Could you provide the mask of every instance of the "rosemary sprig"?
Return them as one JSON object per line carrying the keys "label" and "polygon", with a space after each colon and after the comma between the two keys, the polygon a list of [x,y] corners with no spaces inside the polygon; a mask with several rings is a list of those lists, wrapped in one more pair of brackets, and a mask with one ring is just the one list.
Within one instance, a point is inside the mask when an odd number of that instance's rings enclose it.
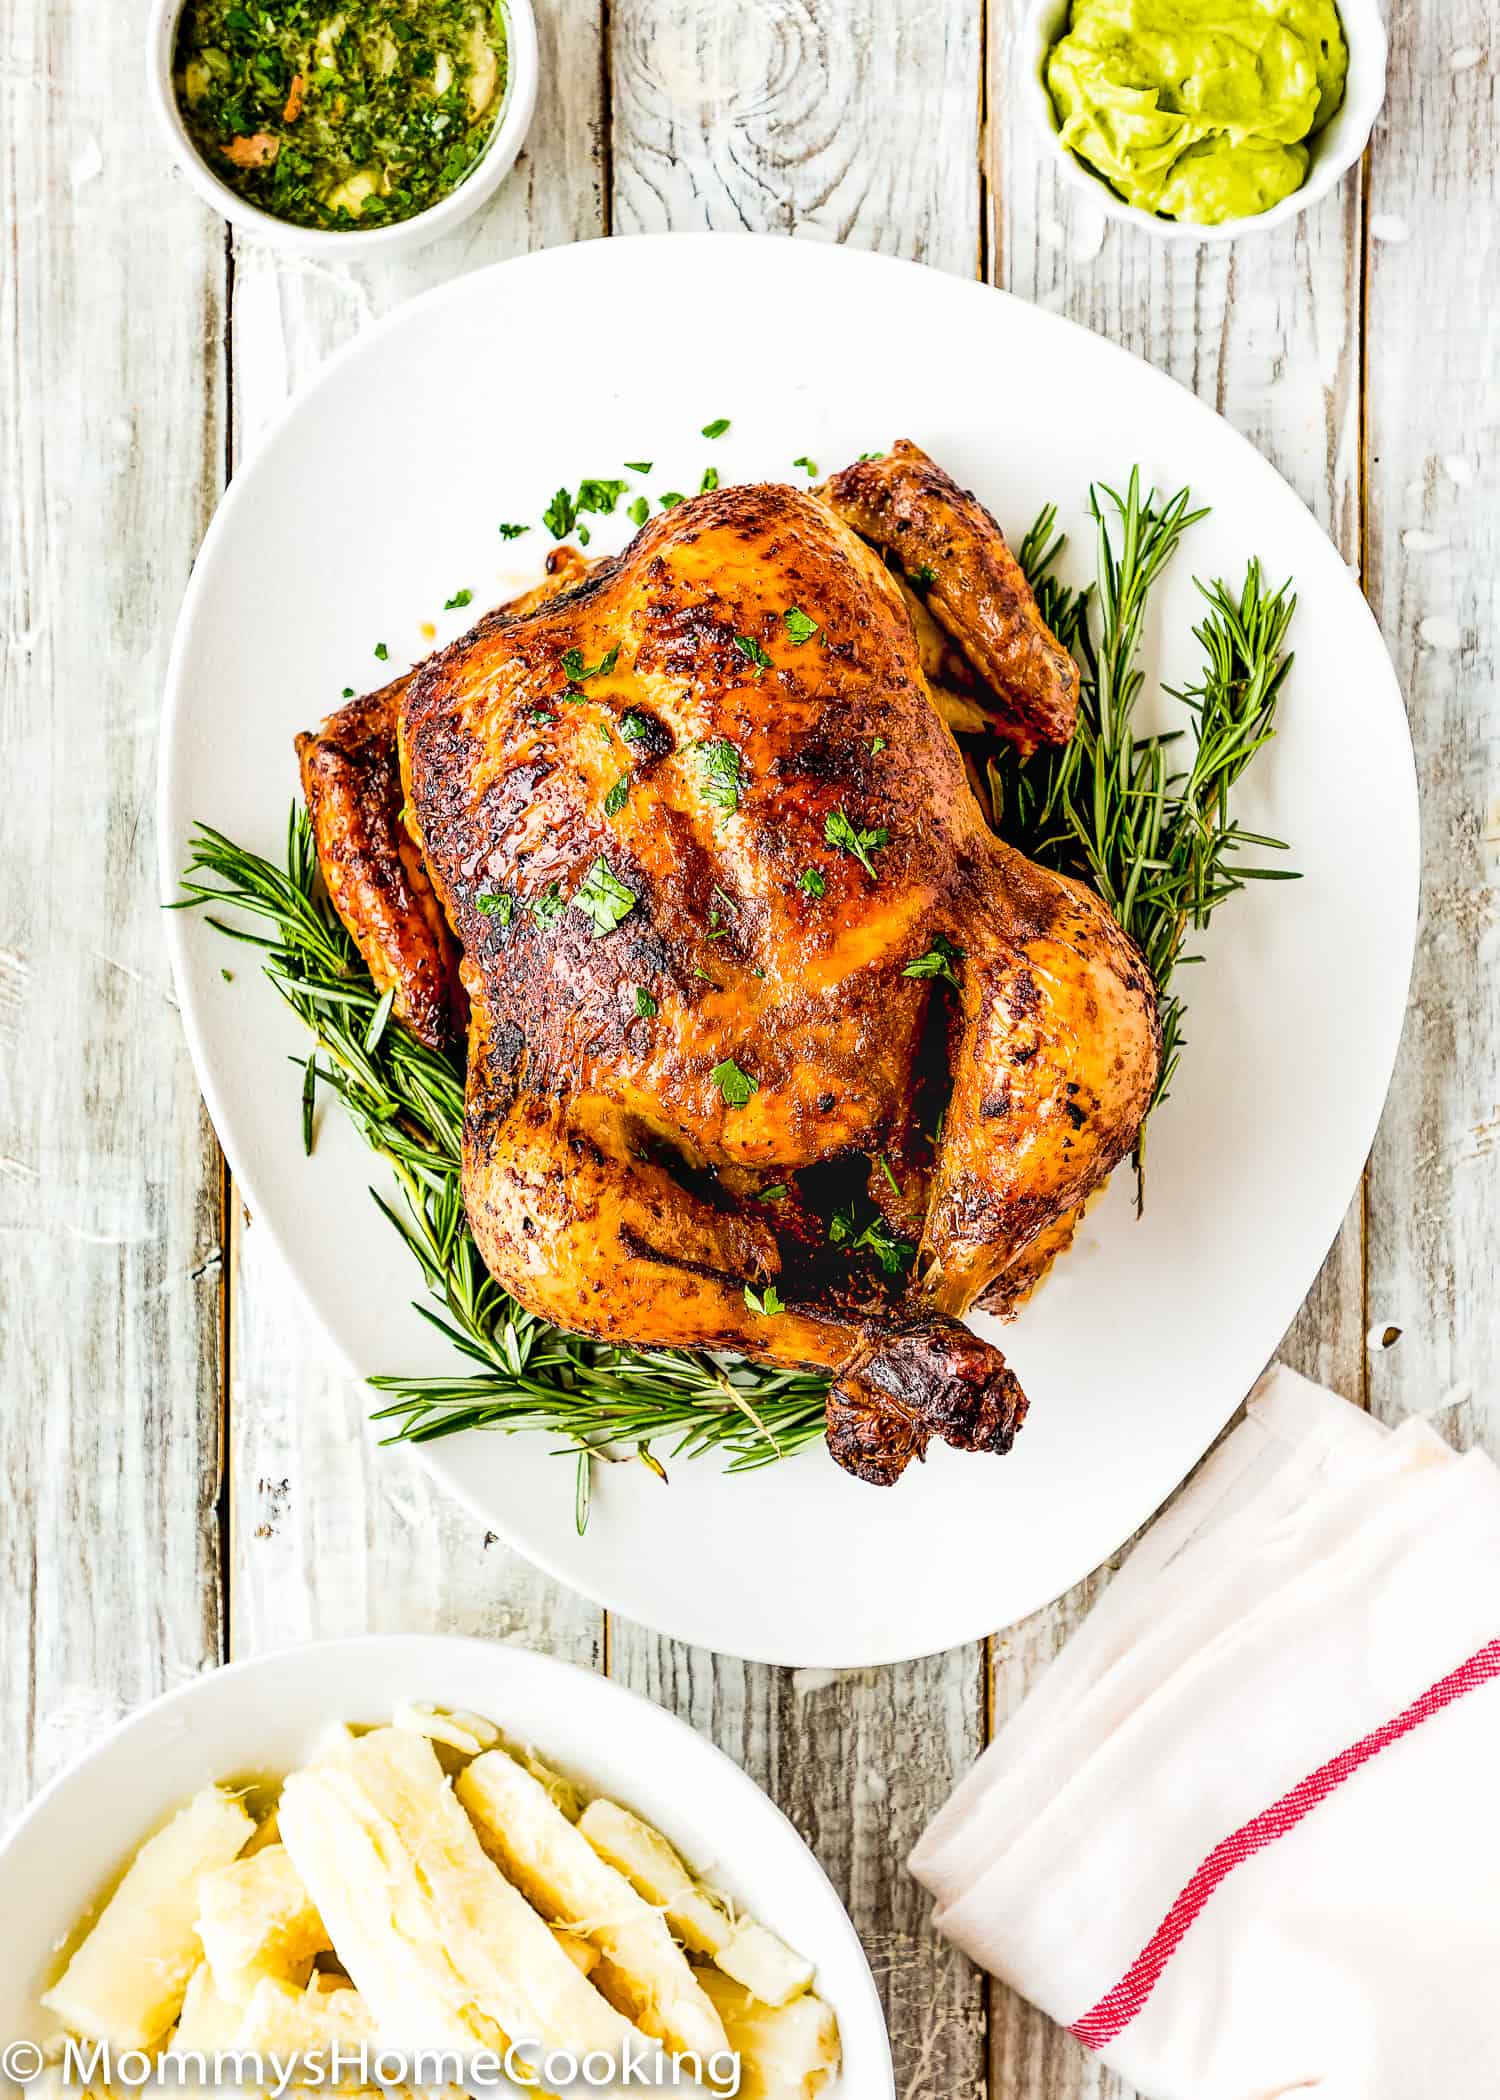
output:
{"label": "rosemary sprig", "polygon": [[[530,1315],[489,1276],[468,1228],[459,1184],[464,1085],[458,1066],[424,1046],[396,1020],[320,886],[307,813],[292,805],[282,868],[202,825],[193,837],[180,907],[204,907],[218,931],[261,948],[265,973],[314,1036],[313,1081],[303,1081],[304,1131],[311,1131],[316,1086],[334,1091],[373,1151],[386,1159],[398,1182],[397,1200],[371,1192],[416,1262],[430,1297],[416,1307],[475,1369],[436,1377],[376,1376],[367,1382],[387,1399],[374,1418],[395,1425],[387,1440],[422,1442],[470,1428],[551,1432],[579,1456],[577,1515],[586,1523],[591,1461],[635,1456],[665,1479],[653,1443],[669,1442],[669,1456],[694,1457],[718,1449],[732,1471],[748,1470],[792,1454],[823,1433],[826,1377],[775,1369],[703,1351],[651,1351],[620,1348],[568,1334]],[[218,915],[228,908],[252,922],[236,925]]]}
{"label": "rosemary sprig", "polygon": [[[1237,594],[1226,583],[1194,581],[1209,610],[1194,632],[1205,654],[1204,669],[1196,685],[1167,691],[1192,711],[1190,756],[1175,771],[1170,760],[1179,733],[1137,735],[1133,722],[1145,679],[1138,662],[1146,599],[1190,527],[1208,513],[1192,509],[1186,488],[1159,506],[1154,492],[1143,495],[1137,469],[1122,495],[1105,486],[1090,490],[1090,509],[1096,525],[1096,584],[1083,592],[1066,587],[1054,574],[1064,543],[1051,508],[1042,513],[1017,551],[1047,621],[1081,665],[1079,728],[1069,745],[1020,760],[1009,750],[988,763],[994,822],[1033,859],[1090,883],[1139,945],[1158,985],[1165,1054],[1152,1108],[1166,1098],[1182,1052],[1185,1002],[1172,983],[1175,970],[1201,958],[1183,951],[1188,933],[1203,928],[1218,905],[1253,880],[1297,879],[1293,870],[1246,864],[1242,849],[1285,850],[1285,842],[1246,830],[1228,814],[1228,797],[1247,765],[1273,735],[1277,701],[1293,659],[1284,646],[1297,600],[1286,583],[1272,592],[1253,559]],[[1134,1153],[1139,1207],[1144,1191],[1144,1123]]]}

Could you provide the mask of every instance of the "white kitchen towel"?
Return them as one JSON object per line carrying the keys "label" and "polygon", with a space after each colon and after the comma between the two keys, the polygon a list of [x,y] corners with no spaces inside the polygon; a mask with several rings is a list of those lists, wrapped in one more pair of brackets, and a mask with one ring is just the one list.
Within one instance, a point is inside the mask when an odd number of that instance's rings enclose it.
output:
{"label": "white kitchen towel", "polygon": [[1132,1554],[1106,1595],[917,1844],[911,1869],[937,1898],[936,1926],[979,1964],[1026,1995],[1153,2100],[1262,2100],[1305,2091],[1322,2100],[1500,2100],[1500,1472],[1482,1452],[1459,1456],[1418,1417],[1389,1432],[1348,1403],[1277,1366],[1252,1393],[1246,1417]]}

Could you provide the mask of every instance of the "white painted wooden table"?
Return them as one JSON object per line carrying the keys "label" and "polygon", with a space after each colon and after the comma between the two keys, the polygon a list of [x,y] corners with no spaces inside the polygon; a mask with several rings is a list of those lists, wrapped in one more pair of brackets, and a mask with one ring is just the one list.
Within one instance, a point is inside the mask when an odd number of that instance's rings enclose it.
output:
{"label": "white painted wooden table", "polygon": [[[497,201],[448,243],[407,261],[344,269],[277,260],[227,234],[166,167],[140,93],[143,6],[6,0],[1,47],[0,744],[0,1822],[126,1708],[231,1654],[363,1628],[460,1630],[528,1642],[611,1672],[685,1715],[758,1776],[802,1829],[848,1901],[886,1995],[905,2100],[1074,2100],[1122,2091],[1069,2039],[937,1944],[901,1862],[910,1841],[1108,1577],[979,1648],[835,1680],[719,1661],[606,1617],[527,1568],[431,1486],[407,1454],[377,1451],[289,1283],[236,1200],[200,1104],[172,1002],[155,899],[153,808],[158,699],[171,622],[195,550],[227,478],[295,383],[376,315],[438,279],[529,248],[613,231],[790,229],[985,276],[1125,343],[1201,392],[1273,459],[1360,570],[1408,694],[1424,789],[1426,913],[1405,1047],[1384,1124],[1343,1233],[1286,1346],[1292,1361],[1385,1416],[1442,1403],[1449,1433],[1499,1449],[1500,975],[1496,969],[1500,428],[1500,51],[1485,0],[1396,0],[1390,99],[1362,171],[1296,224],[1231,248],[1169,247],[1111,224],[1043,163],[1013,85],[1013,0],[539,0],[546,81],[529,147]],[[923,345],[871,344],[870,356],[923,357]]]}

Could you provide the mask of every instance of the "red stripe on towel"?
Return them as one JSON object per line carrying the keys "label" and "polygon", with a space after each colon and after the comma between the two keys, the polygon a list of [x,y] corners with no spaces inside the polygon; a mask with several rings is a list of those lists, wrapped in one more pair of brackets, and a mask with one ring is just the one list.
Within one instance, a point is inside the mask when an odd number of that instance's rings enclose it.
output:
{"label": "red stripe on towel", "polygon": [[1404,1711],[1314,1771],[1271,1806],[1220,1843],[1206,1857],[1122,1979],[1099,2002],[1072,2025],[1069,2031],[1087,2047],[1096,2051],[1108,2045],[1142,2010],[1179,1944],[1219,1884],[1237,1866],[1289,1832],[1338,1787],[1377,1754],[1469,1692],[1500,1676],[1500,1642],[1497,1638],[1427,1690]]}

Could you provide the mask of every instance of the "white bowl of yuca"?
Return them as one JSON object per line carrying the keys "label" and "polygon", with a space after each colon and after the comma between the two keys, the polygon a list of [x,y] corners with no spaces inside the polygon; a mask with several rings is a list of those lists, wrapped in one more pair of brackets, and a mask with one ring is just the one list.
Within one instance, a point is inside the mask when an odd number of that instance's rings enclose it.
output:
{"label": "white bowl of yuca", "polygon": [[458,1638],[378,1636],[299,1648],[217,1670],[141,1711],[46,1790],[0,1847],[0,1900],[7,1923],[0,2006],[0,2071],[34,2096],[128,2091],[162,2052],[181,2051],[189,2090],[235,2050],[256,2058],[245,2092],[434,2088],[472,2091],[741,2093],[765,2100],[894,2100],[890,2055],[879,2001],[859,1942],[826,1876],[786,1818],[730,1760],[673,1717],[601,1676],[517,1648]]}

